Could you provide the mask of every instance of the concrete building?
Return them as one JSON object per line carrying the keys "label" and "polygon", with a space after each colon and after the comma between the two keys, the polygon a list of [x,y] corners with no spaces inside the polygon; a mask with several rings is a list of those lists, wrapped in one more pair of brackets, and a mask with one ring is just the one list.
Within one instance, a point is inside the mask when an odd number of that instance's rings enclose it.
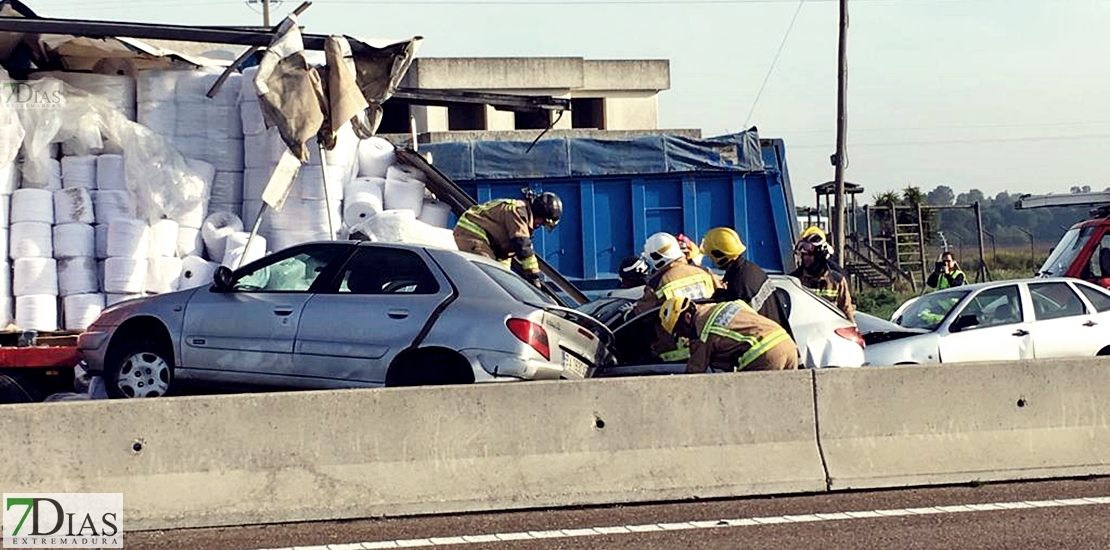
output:
{"label": "concrete building", "polygon": [[589,60],[573,57],[541,58],[421,58],[415,59],[400,86],[413,89],[546,96],[571,100],[571,112],[560,114],[550,111],[515,112],[499,110],[484,104],[462,103],[439,106],[412,104],[394,100],[386,102],[383,122],[379,132],[385,134],[410,132],[410,116],[414,122],[418,133],[463,132],[509,132],[519,130],[544,130],[553,124],[554,130],[658,131],[658,93],[670,87],[669,62],[665,60]]}

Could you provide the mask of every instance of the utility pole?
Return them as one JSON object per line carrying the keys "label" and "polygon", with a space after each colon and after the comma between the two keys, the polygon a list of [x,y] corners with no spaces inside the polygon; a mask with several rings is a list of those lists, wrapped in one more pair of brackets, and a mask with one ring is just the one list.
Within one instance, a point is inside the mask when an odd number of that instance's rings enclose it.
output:
{"label": "utility pole", "polygon": [[846,162],[845,146],[847,117],[846,108],[847,82],[847,43],[848,13],[847,0],[839,0],[840,7],[839,24],[838,73],[837,120],[836,153],[832,156],[832,161],[835,167],[834,211],[831,219],[837,260],[843,263],[846,237],[845,222],[845,199],[844,170]]}
{"label": "utility pole", "polygon": [[247,5],[252,4],[260,3],[262,6],[263,23],[263,27],[267,28],[271,28],[270,19],[270,4],[271,0],[246,0]]}

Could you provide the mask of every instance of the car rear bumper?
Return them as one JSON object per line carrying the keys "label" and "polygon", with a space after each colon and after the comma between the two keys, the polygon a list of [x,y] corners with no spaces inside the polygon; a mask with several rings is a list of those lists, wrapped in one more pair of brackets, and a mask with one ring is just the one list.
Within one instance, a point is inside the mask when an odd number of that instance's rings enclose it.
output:
{"label": "car rear bumper", "polygon": [[[472,349],[460,351],[471,361],[472,365],[476,365],[488,376],[494,378],[512,378],[526,380],[539,380],[558,379],[564,376],[564,370],[561,365],[541,360],[527,359],[514,354],[490,350],[477,350]],[[579,376],[567,375],[571,378],[580,378]],[[476,371],[476,375],[483,374]]]}

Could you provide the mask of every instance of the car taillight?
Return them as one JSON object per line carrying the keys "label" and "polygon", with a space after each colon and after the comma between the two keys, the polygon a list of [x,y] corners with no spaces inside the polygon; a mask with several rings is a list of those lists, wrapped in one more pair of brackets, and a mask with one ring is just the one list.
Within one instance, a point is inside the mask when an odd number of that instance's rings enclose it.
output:
{"label": "car taillight", "polygon": [[524,319],[511,318],[506,323],[509,330],[520,340],[530,346],[543,356],[545,360],[550,360],[550,350],[548,337],[545,329],[537,323]]}
{"label": "car taillight", "polygon": [[862,348],[866,348],[866,345],[856,326],[851,327],[843,327],[835,329],[834,332],[839,336],[856,343]]}

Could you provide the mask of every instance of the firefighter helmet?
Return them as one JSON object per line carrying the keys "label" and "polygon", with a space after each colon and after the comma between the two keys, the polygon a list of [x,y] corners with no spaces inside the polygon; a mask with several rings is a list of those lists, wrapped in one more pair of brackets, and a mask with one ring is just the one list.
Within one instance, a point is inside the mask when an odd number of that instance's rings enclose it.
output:
{"label": "firefighter helmet", "polygon": [[659,319],[664,330],[669,334],[673,334],[676,326],[682,315],[689,309],[693,307],[693,303],[688,297],[682,296],[672,298],[668,299],[664,302],[659,311]]}
{"label": "firefighter helmet", "polygon": [[719,268],[723,268],[728,263],[734,260],[744,253],[746,248],[739,235],[735,230],[725,227],[717,227],[709,230],[703,238],[701,247],[704,252],[709,255],[714,264]]}
{"label": "firefighter helmet", "polygon": [[563,210],[562,200],[556,194],[549,192],[544,192],[531,198],[530,206],[533,216],[541,218],[545,221],[544,225],[549,231],[553,230],[560,220]]}
{"label": "firefighter helmet", "polygon": [[653,271],[659,269],[676,260],[684,259],[685,257],[676,238],[671,234],[663,232],[659,232],[650,236],[645,242],[642,256]]}

